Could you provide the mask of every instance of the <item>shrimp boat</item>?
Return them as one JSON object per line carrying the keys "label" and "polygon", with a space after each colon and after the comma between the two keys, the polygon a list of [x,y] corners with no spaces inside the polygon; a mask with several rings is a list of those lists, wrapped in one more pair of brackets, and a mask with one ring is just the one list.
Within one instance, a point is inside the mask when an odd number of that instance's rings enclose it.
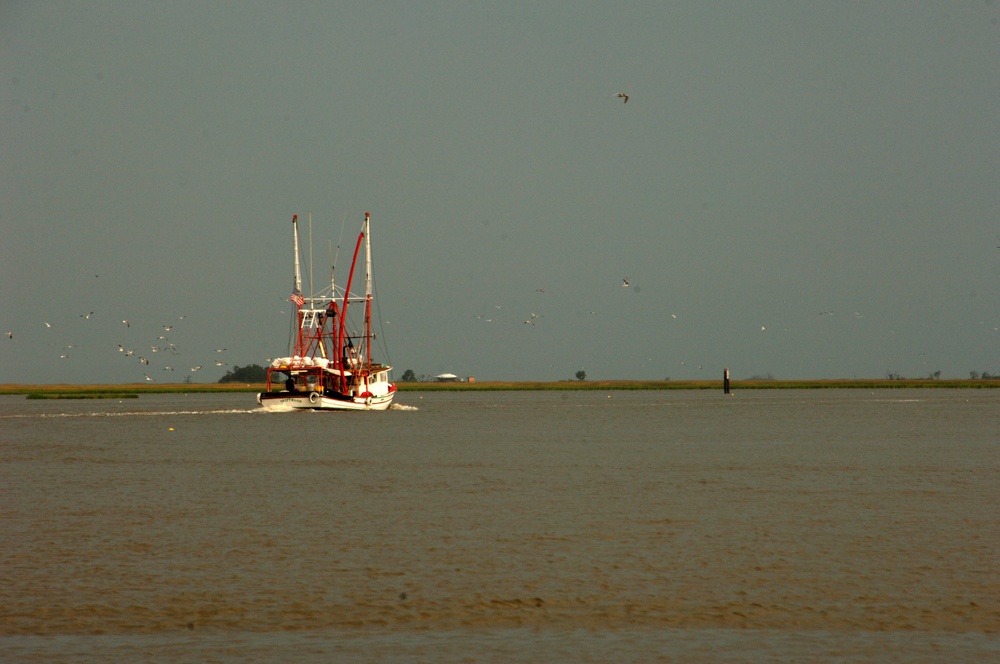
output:
{"label": "shrimp boat", "polygon": [[[390,379],[391,366],[372,360],[373,336],[371,325],[373,294],[370,215],[365,212],[365,220],[356,244],[345,289],[339,291],[331,268],[330,289],[317,295],[303,296],[300,265],[297,214],[292,217],[295,273],[293,292],[289,299],[295,307],[289,356],[274,359],[266,370],[266,389],[257,395],[258,403],[271,410],[305,409],[312,410],[387,410],[392,402],[397,389]],[[351,287],[359,254],[364,248],[365,282],[364,295],[351,295]]]}

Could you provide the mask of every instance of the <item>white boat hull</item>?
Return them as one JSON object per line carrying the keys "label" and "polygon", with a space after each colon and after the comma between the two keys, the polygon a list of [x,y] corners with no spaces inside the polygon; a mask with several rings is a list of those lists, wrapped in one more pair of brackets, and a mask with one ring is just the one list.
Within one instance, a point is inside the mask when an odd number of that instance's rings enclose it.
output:
{"label": "white boat hull", "polygon": [[264,409],[279,411],[298,410],[337,410],[360,411],[374,410],[379,411],[386,410],[390,407],[396,391],[392,391],[385,395],[379,396],[343,398],[334,398],[315,392],[309,394],[269,393],[259,393],[257,399]]}

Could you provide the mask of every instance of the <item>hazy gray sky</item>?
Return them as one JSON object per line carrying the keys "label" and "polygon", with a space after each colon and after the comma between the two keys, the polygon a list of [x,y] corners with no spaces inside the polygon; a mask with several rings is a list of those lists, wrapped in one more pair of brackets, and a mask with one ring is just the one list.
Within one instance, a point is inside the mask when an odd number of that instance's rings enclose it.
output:
{"label": "hazy gray sky", "polygon": [[[5,2],[0,7],[0,329],[0,382],[91,382],[217,380],[230,366],[261,363],[286,349],[291,268],[290,216],[312,217],[317,271],[326,273],[331,240],[343,264],[366,211],[372,213],[376,279],[386,342],[397,373],[473,375],[480,380],[562,380],[582,369],[593,379],[718,378],[726,365],[737,379],[770,372],[777,378],[920,376],[968,377],[970,370],[1000,372],[1000,1],[806,2],[737,2]],[[164,334],[178,354],[150,352]],[[127,359],[117,345],[137,350]]]}

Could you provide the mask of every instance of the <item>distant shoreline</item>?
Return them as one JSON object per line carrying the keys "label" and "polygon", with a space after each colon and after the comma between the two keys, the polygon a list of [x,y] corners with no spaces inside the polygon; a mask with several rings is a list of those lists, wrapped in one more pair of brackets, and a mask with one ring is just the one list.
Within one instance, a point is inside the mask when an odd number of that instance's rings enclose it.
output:
{"label": "distant shoreline", "polygon": [[[568,391],[591,390],[613,391],[624,390],[722,390],[722,379],[690,381],[631,381],[625,380],[591,381],[566,380],[562,381],[409,382],[396,384],[400,392],[443,391],[524,391],[557,390]],[[45,395],[190,393],[258,392],[264,390],[264,384],[226,383],[211,383],[199,384],[179,383],[135,384],[47,384],[43,385],[21,384],[0,384],[0,395],[40,394]],[[731,381],[731,390],[748,389],[865,389],[944,388],[981,389],[1000,388],[1000,379],[957,379],[953,380],[913,379],[821,379],[817,380],[761,380]]]}

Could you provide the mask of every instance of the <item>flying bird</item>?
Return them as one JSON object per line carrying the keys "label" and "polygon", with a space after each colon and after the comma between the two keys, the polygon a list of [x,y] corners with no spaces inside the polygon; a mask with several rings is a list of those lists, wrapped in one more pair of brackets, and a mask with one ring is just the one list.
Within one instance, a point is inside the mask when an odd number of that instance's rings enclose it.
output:
{"label": "flying bird", "polygon": [[13,332],[11,331],[9,331],[6,333],[9,339],[12,339],[13,337]]}
{"label": "flying bird", "polygon": [[629,99],[629,97],[626,93],[622,92],[620,92],[615,95],[615,97],[623,99],[623,103],[627,103]]}
{"label": "flying bird", "polygon": [[85,317],[83,318],[88,319],[93,315],[94,311],[93,313],[92,311],[87,314],[81,314],[80,317]]}
{"label": "flying bird", "polygon": [[623,278],[623,282],[622,287],[628,287],[630,284],[627,277],[625,278]]}

